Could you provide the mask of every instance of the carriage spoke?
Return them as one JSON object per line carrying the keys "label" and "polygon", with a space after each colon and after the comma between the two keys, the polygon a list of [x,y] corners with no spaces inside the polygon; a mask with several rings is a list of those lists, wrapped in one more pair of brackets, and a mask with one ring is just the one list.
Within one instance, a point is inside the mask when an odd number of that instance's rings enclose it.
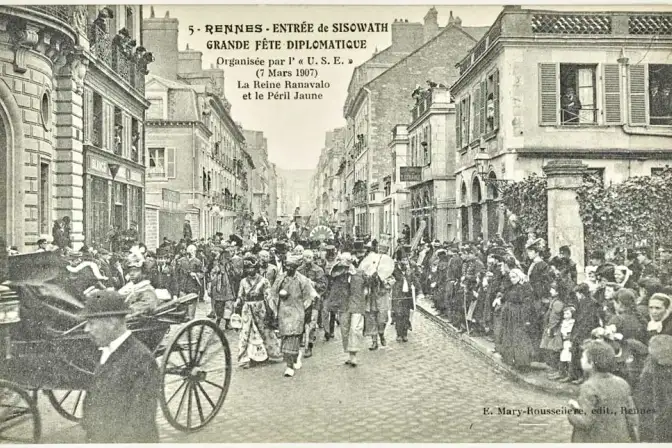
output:
{"label": "carriage spoke", "polygon": [[201,325],[200,330],[195,347],[194,348],[194,361],[197,361],[193,364],[198,366],[197,362],[200,357],[200,345],[202,340],[203,332],[205,327]]}
{"label": "carriage spoke", "polygon": [[177,388],[171,397],[167,400],[166,404],[169,404],[173,399],[185,385],[189,381],[185,380],[184,380],[181,385]]}
{"label": "carriage spoke", "polygon": [[59,405],[62,405],[69,395],[71,394],[72,390],[71,390],[67,392],[64,396],[59,402]]}
{"label": "carriage spoke", "polygon": [[81,401],[82,396],[84,392],[82,391],[80,391],[77,397],[77,400],[76,400],[74,409],[72,414],[76,416],[77,410]]}
{"label": "carriage spoke", "polygon": [[209,403],[212,408],[215,409],[215,404],[209,396],[203,387],[200,383],[200,382],[195,383]]}
{"label": "carriage spoke", "polygon": [[192,355],[192,347],[193,343],[192,338],[192,327],[189,327],[187,332],[188,338],[188,349],[190,366],[193,360],[194,359]]}
{"label": "carriage spoke", "polygon": [[209,384],[222,390],[224,390],[224,387],[208,380],[202,380],[205,382]]}
{"label": "carriage spoke", "polygon": [[193,386],[190,382],[189,395],[187,406],[187,428],[191,429],[191,423],[192,403],[192,390]]}
{"label": "carriage spoke", "polygon": [[[201,426],[205,421],[205,419],[200,398],[199,393],[196,387],[194,389],[194,394],[199,415],[199,417],[201,421]],[[199,385],[198,381],[194,384]]]}
{"label": "carriage spoke", "polygon": [[189,392],[191,387],[191,383],[189,381],[185,381],[187,382],[187,388],[186,386],[184,393],[183,391],[182,397],[178,406],[178,408],[175,415],[175,420],[177,420],[178,419],[181,412],[182,408],[183,405],[188,392]]}
{"label": "carriage spoke", "polygon": [[2,433],[10,429],[23,423],[28,420],[31,420],[31,413],[22,413],[17,416],[13,416],[11,419],[5,420],[5,422],[0,425],[0,437],[2,437]]}
{"label": "carriage spoke", "polygon": [[[205,347],[201,350],[199,350],[198,354],[197,360],[195,365],[200,365],[202,362],[204,356],[208,349],[212,347],[211,341],[216,334],[213,330],[212,332],[210,332],[206,339],[204,346]],[[199,348],[200,349],[200,342],[199,344]]]}
{"label": "carriage spoke", "polygon": [[189,362],[185,357],[181,347],[179,347],[178,350],[178,352],[180,356],[184,362],[184,365],[189,365]]}

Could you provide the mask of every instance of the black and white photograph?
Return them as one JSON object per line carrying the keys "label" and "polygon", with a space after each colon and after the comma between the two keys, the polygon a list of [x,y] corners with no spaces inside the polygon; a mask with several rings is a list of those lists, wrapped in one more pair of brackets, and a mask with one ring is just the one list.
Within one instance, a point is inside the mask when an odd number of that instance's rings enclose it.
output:
{"label": "black and white photograph", "polygon": [[669,3],[601,5],[338,3],[280,4],[272,1],[246,4],[0,4],[0,444],[217,443],[672,443],[672,8]]}

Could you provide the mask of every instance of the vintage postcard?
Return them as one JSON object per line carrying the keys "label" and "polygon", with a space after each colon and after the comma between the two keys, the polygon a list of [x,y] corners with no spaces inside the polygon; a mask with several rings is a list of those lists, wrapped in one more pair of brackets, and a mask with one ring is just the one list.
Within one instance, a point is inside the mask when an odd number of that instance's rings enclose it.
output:
{"label": "vintage postcard", "polygon": [[672,10],[669,6],[574,6],[420,4],[182,4],[0,5],[0,441],[4,443],[470,443],[672,442],[672,169]]}

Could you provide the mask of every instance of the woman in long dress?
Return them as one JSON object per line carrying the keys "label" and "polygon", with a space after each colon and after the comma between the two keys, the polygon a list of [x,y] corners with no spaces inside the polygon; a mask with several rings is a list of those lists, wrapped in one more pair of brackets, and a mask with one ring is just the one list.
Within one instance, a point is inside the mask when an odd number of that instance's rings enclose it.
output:
{"label": "woman in long dress", "polygon": [[532,291],[523,272],[518,269],[512,269],[509,274],[511,285],[504,293],[504,303],[502,309],[502,324],[501,345],[498,349],[504,362],[521,370],[529,368],[535,347],[530,336],[531,322],[534,315],[532,305]]}
{"label": "woman in long dress", "polygon": [[248,368],[252,362],[262,362],[268,359],[272,361],[281,361],[280,348],[280,343],[274,331],[271,327],[275,317],[269,303],[271,286],[266,278],[259,274],[259,265],[257,259],[251,255],[244,258],[244,268],[245,278],[241,281],[238,294],[238,301],[242,303],[242,326],[239,338],[239,349],[238,362],[241,367]]}

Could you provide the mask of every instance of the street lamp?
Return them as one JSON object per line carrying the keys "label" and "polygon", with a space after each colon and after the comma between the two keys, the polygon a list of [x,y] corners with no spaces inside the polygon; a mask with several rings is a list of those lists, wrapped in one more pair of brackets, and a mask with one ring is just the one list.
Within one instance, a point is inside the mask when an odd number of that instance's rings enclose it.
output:
{"label": "street lamp", "polygon": [[498,195],[501,194],[505,186],[512,181],[494,178],[489,176],[490,172],[490,158],[486,152],[479,152],[474,157],[474,161],[477,172],[487,187],[491,187],[495,189]]}

